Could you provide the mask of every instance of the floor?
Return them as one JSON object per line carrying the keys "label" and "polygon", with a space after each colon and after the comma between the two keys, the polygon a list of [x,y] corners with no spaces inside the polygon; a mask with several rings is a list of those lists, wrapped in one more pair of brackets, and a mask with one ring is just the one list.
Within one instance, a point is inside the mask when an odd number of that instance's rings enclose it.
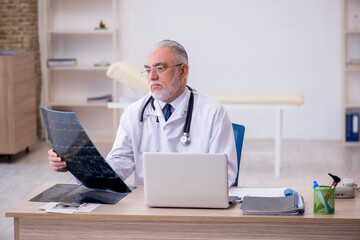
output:
{"label": "floor", "polygon": [[[312,187],[312,183],[315,179],[320,184],[331,184],[332,180],[328,174],[329,173],[335,174],[341,178],[353,178],[354,182],[360,184],[360,147],[356,146],[346,147],[339,141],[290,140],[283,141],[283,155],[281,176],[278,180],[274,176],[274,162],[272,156],[247,154],[246,152],[261,151],[271,151],[274,144],[272,140],[245,140],[243,148],[244,153],[241,159],[239,181],[239,186],[268,187],[290,187],[294,189],[297,187]],[[39,141],[31,146],[29,153],[21,152],[12,158],[12,163],[8,165],[6,156],[0,156],[0,240],[13,240],[13,219],[9,218],[5,218],[5,213],[8,209],[45,182],[55,182],[76,183],[70,173],[60,173],[52,171],[48,166],[47,153],[49,146],[47,142],[43,141]],[[112,144],[96,144],[96,145],[101,154],[104,156],[109,152]],[[128,179],[126,183],[131,184],[133,179]]]}

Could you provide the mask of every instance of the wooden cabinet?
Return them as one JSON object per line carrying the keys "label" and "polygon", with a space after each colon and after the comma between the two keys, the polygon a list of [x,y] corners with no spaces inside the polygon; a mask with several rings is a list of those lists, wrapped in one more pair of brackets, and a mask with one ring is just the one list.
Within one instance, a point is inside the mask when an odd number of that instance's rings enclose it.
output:
{"label": "wooden cabinet", "polygon": [[34,53],[25,53],[16,55],[0,56],[0,154],[6,154],[8,155],[15,154],[26,148],[37,141],[36,128],[36,107],[35,84]]}

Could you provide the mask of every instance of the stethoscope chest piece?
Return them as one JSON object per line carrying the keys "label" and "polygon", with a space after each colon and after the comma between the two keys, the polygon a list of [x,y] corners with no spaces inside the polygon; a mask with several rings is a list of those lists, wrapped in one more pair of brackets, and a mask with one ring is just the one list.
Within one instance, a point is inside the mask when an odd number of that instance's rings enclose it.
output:
{"label": "stethoscope chest piece", "polygon": [[191,141],[191,139],[188,133],[184,133],[184,135],[180,137],[180,142],[184,145],[189,145]]}

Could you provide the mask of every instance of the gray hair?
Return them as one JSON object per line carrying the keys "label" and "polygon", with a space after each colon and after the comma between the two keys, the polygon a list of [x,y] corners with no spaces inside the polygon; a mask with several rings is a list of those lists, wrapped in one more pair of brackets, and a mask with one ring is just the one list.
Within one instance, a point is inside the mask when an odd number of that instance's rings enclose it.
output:
{"label": "gray hair", "polygon": [[175,55],[177,60],[184,62],[188,64],[188,56],[186,51],[184,47],[177,42],[173,40],[164,40],[159,42],[154,45],[153,49],[158,48],[165,47],[169,47],[172,53],[173,52]]}

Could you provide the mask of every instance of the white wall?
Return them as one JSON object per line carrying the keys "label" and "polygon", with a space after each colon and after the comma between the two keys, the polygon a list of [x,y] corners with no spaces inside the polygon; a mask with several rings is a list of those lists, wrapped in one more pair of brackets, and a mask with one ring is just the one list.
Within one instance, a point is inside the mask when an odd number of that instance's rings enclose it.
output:
{"label": "white wall", "polygon": [[[284,111],[284,129],[283,133],[285,138],[311,139],[341,139],[341,5],[339,0],[226,0],[222,1],[196,0],[167,1],[163,0],[121,0],[120,7],[120,59],[128,59],[142,66],[149,48],[155,43],[163,39],[175,39],[187,49],[190,60],[190,72],[189,85],[203,92],[240,93],[276,93],[289,92],[300,93],[304,96],[305,104],[298,110]],[[272,111],[248,111],[230,112],[233,121],[244,124],[247,128],[247,138],[268,138],[273,136],[274,117]]]}
{"label": "white wall", "polygon": [[[119,16],[120,34],[120,60],[130,60],[141,66],[144,64],[148,51],[154,43],[164,39],[173,39],[182,44],[188,51],[190,63],[190,72],[189,85],[203,92],[238,93],[299,93],[304,96],[305,104],[297,110],[284,111],[284,128],[283,133],[285,138],[310,139],[341,139],[341,124],[341,5],[339,0],[194,0],[182,0],[178,1],[162,0],[120,0]],[[270,111],[247,111],[229,112],[233,121],[246,125],[246,138],[273,138],[274,113]],[[40,0],[39,5],[39,25],[41,34],[43,8]]]}

